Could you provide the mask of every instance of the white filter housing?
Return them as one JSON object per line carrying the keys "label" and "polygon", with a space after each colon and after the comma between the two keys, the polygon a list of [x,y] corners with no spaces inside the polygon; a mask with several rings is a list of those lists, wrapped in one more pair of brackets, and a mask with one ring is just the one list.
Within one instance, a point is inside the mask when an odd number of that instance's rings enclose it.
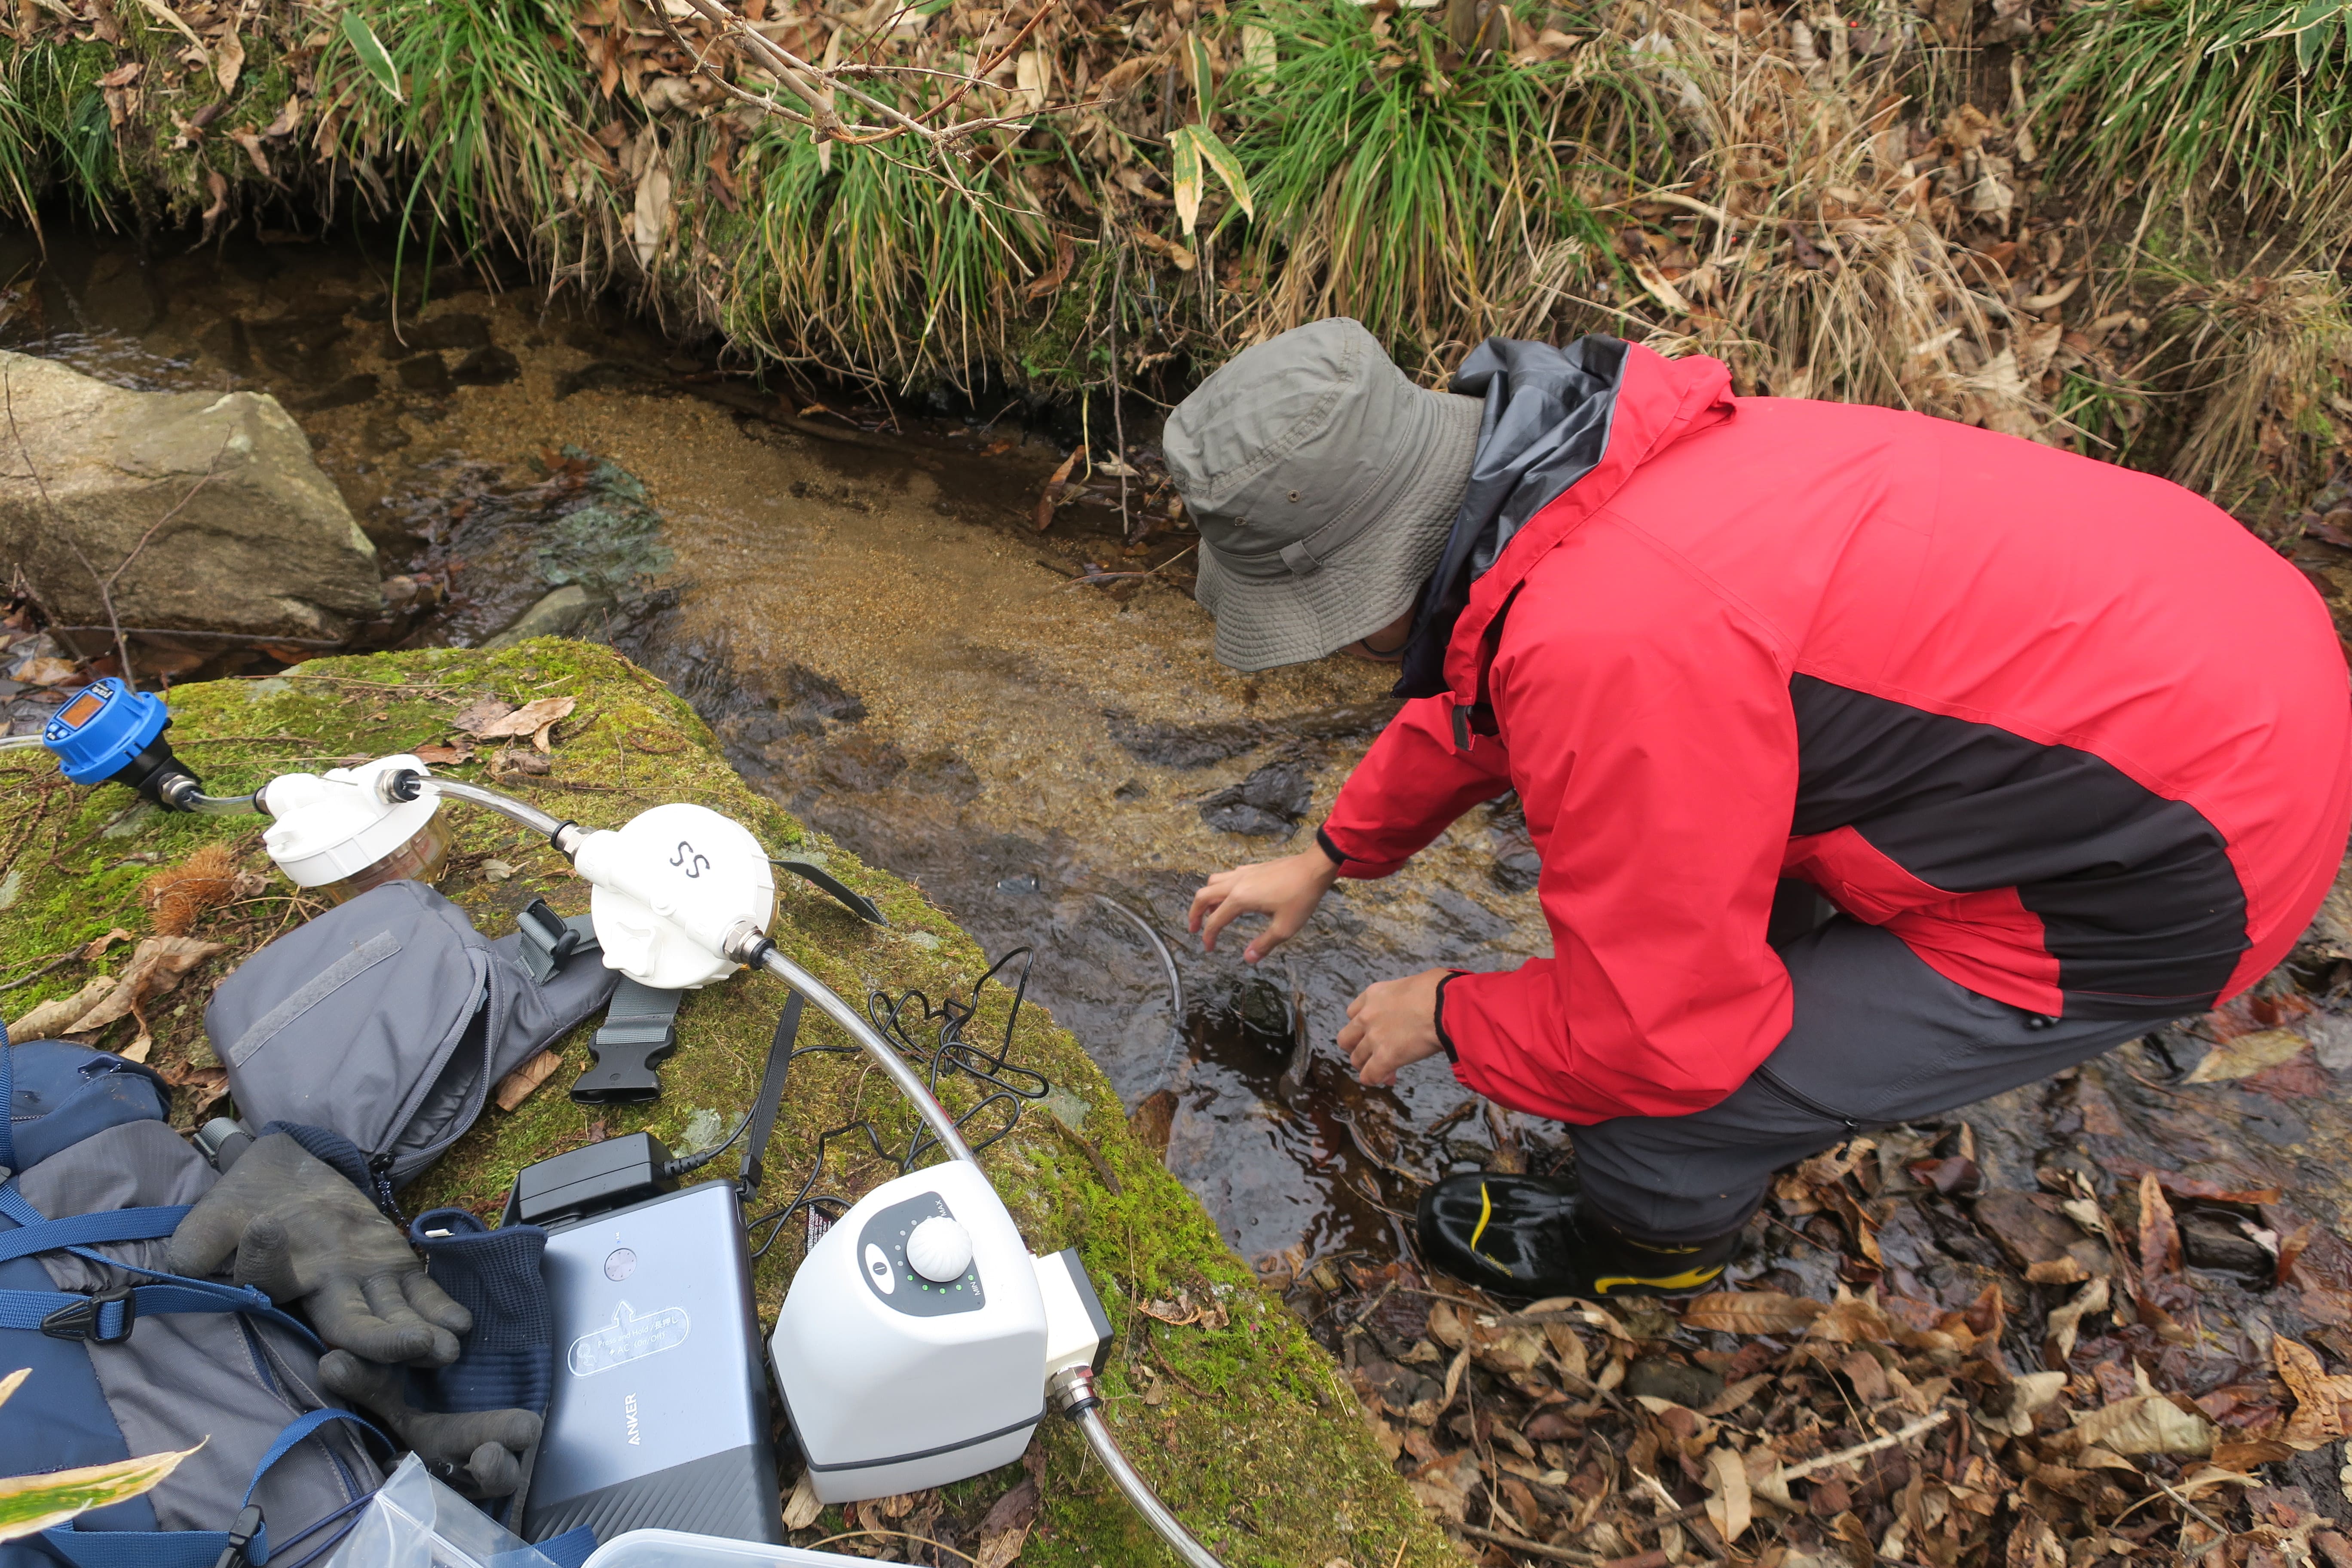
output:
{"label": "white filter housing", "polygon": [[[894,1179],[862,1198],[811,1250],[793,1279],[771,1341],[771,1357],[818,1498],[830,1504],[931,1489],[1017,1459],[1044,1414],[1049,1324],[1037,1267],[1010,1215],[977,1165],[959,1160]],[[908,1261],[907,1244],[919,1226],[944,1218],[970,1239],[970,1262],[951,1281],[928,1279]],[[956,1256],[940,1227],[932,1226],[917,1249],[926,1265]]]}
{"label": "white filter housing", "polygon": [[271,780],[262,791],[262,803],[273,820],[263,839],[270,857],[295,885],[309,888],[341,881],[394,854],[426,826],[436,812],[439,802],[428,794],[407,803],[384,801],[378,782],[388,772],[428,773],[417,758],[404,754],[379,759],[356,767],[331,770],[323,774],[290,773]]}
{"label": "white filter housing", "polygon": [[605,964],[650,987],[672,990],[707,986],[725,978],[740,966],[722,954],[728,934],[744,921],[764,931],[773,911],[774,886],[767,854],[749,830],[716,811],[687,802],[653,806],[618,829],[588,833],[573,852],[574,869],[592,885],[591,912]]}

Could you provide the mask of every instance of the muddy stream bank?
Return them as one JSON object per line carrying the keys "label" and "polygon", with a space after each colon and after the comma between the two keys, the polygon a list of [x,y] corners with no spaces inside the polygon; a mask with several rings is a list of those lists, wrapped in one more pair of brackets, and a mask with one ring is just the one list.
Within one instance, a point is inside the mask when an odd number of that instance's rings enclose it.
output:
{"label": "muddy stream bank", "polygon": [[[1393,1091],[1356,1087],[1332,1044],[1349,997],[1369,981],[1443,963],[1493,969],[1547,950],[1526,842],[1507,805],[1474,811],[1401,876],[1342,886],[1310,929],[1261,974],[1183,936],[1184,906],[1205,873],[1301,846],[1387,711],[1385,672],[1343,660],[1244,679],[1216,666],[1175,531],[1123,547],[1108,476],[1038,532],[1037,497],[1079,431],[1067,413],[1024,426],[1025,410],[850,405],[838,392],[761,389],[603,309],[439,277],[431,302],[392,318],[389,269],[346,247],[257,244],[144,262],[126,245],[54,234],[46,265],[19,245],[0,341],[131,387],[265,389],[292,411],[383,559],[397,613],[368,634],[383,645],[478,644],[564,586],[545,624],[614,643],[695,702],[755,784],[862,857],[915,879],[989,949],[1035,948],[1031,991],[1078,1036],[1231,1240],[1328,1331],[1360,1317],[1389,1354],[1412,1345],[1422,1326],[1352,1304],[1398,1250],[1418,1182],[1454,1170],[1556,1166],[1568,1152],[1557,1128],[1480,1110],[1435,1062],[1418,1065]],[[2131,1234],[2141,1172],[2174,1176],[2185,1266],[2200,1294],[2189,1331],[2147,1348],[2177,1363],[2175,1383],[2257,1408],[2273,1331],[2303,1334],[2352,1361],[2352,1257],[2336,1238],[2348,1207],[2352,1024],[2336,1021],[2352,963],[2322,942],[2237,1009],[1928,1129],[1886,1135],[1865,1173],[1865,1219],[1785,1193],[1745,1278],[1818,1300],[1874,1277],[1906,1297],[1961,1307],[1994,1280],[2031,1281],[2011,1307],[2030,1344],[2075,1282],[2104,1272],[2059,1201],[2078,1182]],[[297,650],[161,637],[143,655],[179,677],[265,671]]]}

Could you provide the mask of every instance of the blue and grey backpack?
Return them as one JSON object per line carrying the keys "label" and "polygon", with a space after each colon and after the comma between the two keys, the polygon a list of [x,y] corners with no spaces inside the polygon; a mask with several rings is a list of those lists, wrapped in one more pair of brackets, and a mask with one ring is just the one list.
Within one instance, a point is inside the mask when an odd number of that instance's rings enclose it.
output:
{"label": "blue and grey backpack", "polygon": [[166,1122],[170,1090],[151,1068],[68,1041],[40,1040],[10,1047],[0,1031],[0,1370],[31,1373],[0,1413],[0,1476],[45,1472],[203,1446],[147,1494],[83,1514],[65,1526],[0,1546],[0,1568],[209,1568],[240,1560],[293,1568],[325,1552],[383,1479],[384,1439],[358,1416],[334,1406],[318,1384],[319,1342],[258,1290],[163,1272],[165,1240],[189,1206],[216,1180],[213,1168]]}

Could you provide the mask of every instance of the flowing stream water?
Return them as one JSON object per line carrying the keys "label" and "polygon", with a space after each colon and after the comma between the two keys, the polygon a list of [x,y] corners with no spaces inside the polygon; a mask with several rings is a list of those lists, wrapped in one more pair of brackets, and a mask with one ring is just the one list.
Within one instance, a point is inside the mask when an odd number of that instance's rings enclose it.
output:
{"label": "flowing stream water", "polygon": [[[1340,886],[1307,931],[1259,972],[1183,935],[1188,899],[1211,870],[1301,846],[1386,713],[1387,671],[1339,658],[1243,679],[1213,661],[1209,618],[1182,592],[1181,533],[1123,548],[1107,477],[1040,533],[1036,503],[1078,422],[1027,431],[1002,408],[968,413],[888,397],[898,429],[879,437],[817,406],[838,392],[781,396],[607,309],[439,275],[431,302],[393,317],[388,270],[354,246],[245,244],[144,261],[130,243],[52,233],[47,259],[17,240],[0,303],[0,342],[137,388],[252,387],[275,393],[301,423],[409,604],[377,642],[476,644],[505,628],[562,577],[594,589],[578,629],[615,642],[696,703],[753,782],[858,856],[916,879],[989,951],[1034,947],[1031,988],[1079,1038],[1236,1247],[1284,1279],[1334,1279],[1324,1261],[1397,1257],[1418,1183],[1454,1169],[1553,1167],[1567,1152],[1558,1128],[1479,1107],[1435,1061],[1408,1068],[1393,1090],[1356,1086],[1332,1043],[1349,997],[1370,981],[1446,963],[1492,969],[1548,950],[1523,827],[1507,804],[1474,811],[1397,877]],[[2183,1081],[2210,1040],[2181,1030],[1967,1112],[1968,1128],[1891,1135],[1879,1163],[1893,1181],[1914,1156],[1971,1152],[1981,1197],[1927,1195],[1894,1208],[1878,1236],[1886,1281],[1902,1295],[1958,1303],[2023,1268],[2072,1169],[2122,1214],[2139,1170],[2178,1172],[2220,1194],[2283,1187],[2290,1209],[2242,1201],[2185,1205],[2184,1237],[2207,1313],[2174,1385],[2225,1388],[2263,1375],[2273,1323],[2352,1354],[2352,1251],[2315,1245],[2295,1288],[2267,1289],[2251,1235],[2315,1221],[2325,1243],[2352,1212],[2352,1023],[2333,1016],[2352,977],[2342,958],[2273,978],[2245,1026],[2294,1023],[2319,1049],[2270,1074],[2210,1084]],[[1836,1222],[1817,1215],[1802,1235],[1775,1221],[1748,1278],[1826,1299],[1841,1283]],[[268,668],[258,650],[201,641],[152,655],[185,678]],[[2045,1286],[2019,1305],[2032,1322],[2064,1294]]]}
{"label": "flowing stream water", "polygon": [[[1184,935],[1186,904],[1208,871],[1301,847],[1387,712],[1388,671],[1344,659],[1242,679],[1214,662],[1209,619],[1171,579],[1074,582],[1091,564],[1138,572],[1171,557],[1192,536],[1162,531],[1135,555],[1122,551],[1115,507],[1076,504],[1039,534],[1035,503],[1065,448],[1013,421],[897,409],[903,435],[848,444],[793,429],[801,409],[609,310],[443,274],[431,302],[392,318],[389,269],[342,246],[252,244],[143,262],[130,245],[52,233],[48,259],[11,291],[0,340],[129,387],[263,389],[285,403],[394,574],[447,590],[440,605],[377,631],[384,641],[472,644],[498,632],[545,593],[550,541],[599,558],[620,602],[592,610],[582,631],[612,638],[694,701],[753,782],[857,855],[919,881],[990,952],[1035,948],[1030,991],[1076,1032],[1244,1256],[1300,1263],[1352,1248],[1392,1255],[1412,1177],[1490,1163],[1497,1137],[1542,1160],[1549,1134],[1530,1120],[1484,1116],[1437,1062],[1409,1068],[1393,1090],[1357,1087],[1333,1043],[1349,999],[1369,981],[1446,963],[1489,966],[1548,950],[1514,814],[1476,812],[1398,878],[1340,886],[1310,929],[1257,973]],[[613,482],[598,459],[641,481],[658,536],[619,541],[611,503],[582,520],[581,490]],[[260,655],[193,643],[181,678],[226,672]],[[1249,797],[1219,816],[1256,837],[1211,827],[1201,798],[1256,777]]]}

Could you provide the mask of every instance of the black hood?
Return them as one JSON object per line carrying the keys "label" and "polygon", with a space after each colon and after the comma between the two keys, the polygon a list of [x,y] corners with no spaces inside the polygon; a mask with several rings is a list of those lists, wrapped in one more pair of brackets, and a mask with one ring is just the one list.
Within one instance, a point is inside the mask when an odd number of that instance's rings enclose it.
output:
{"label": "black hood", "polygon": [[1475,580],[1494,565],[1511,539],[1537,512],[1592,470],[1604,453],[1626,357],[1625,342],[1597,333],[1561,347],[1521,340],[1490,338],[1467,357],[1451,383],[1451,392],[1484,398],[1478,442],[1469,483],[1438,565],[1422,594],[1393,695],[1402,698],[1432,696],[1444,691],[1446,647]]}

